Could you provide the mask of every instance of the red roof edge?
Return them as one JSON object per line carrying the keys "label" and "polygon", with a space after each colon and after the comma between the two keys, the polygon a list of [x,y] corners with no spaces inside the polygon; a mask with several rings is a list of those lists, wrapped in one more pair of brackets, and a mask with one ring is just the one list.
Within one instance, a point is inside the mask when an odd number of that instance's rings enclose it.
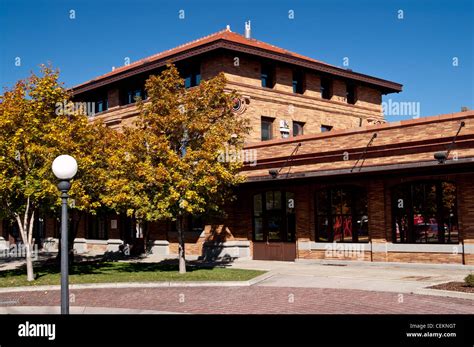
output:
{"label": "red roof edge", "polygon": [[[133,70],[137,70],[153,63],[164,63],[172,57],[181,53],[188,52],[209,44],[221,42],[222,47],[239,50],[239,47],[252,49],[257,53],[262,52],[267,52],[288,61],[331,74],[334,74],[344,78],[354,79],[380,86],[380,88],[393,92],[398,92],[402,90],[402,85],[397,83],[345,69],[316,60],[278,47],[255,39],[248,39],[241,35],[233,32],[229,29],[225,29],[214,33],[186,43],[145,58],[141,59],[126,66],[119,67],[107,73],[73,87],[71,89],[75,94],[83,92],[94,88],[95,83],[99,87],[105,84],[111,83],[118,79],[127,72],[125,79]],[[110,78],[110,82],[106,81]]]}

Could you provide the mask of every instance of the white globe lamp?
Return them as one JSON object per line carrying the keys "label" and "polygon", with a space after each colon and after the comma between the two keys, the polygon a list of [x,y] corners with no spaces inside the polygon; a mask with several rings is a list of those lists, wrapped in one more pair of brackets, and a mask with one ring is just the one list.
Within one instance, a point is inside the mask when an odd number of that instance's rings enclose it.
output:
{"label": "white globe lamp", "polygon": [[76,160],[72,156],[66,155],[61,155],[54,159],[52,166],[52,170],[54,174],[58,179],[63,180],[69,180],[73,178],[77,173],[78,167]]}

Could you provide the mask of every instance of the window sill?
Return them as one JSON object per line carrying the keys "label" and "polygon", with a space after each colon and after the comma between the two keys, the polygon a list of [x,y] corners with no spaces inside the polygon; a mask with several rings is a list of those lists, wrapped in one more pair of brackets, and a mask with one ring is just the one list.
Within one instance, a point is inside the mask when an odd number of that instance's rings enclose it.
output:
{"label": "window sill", "polygon": [[349,246],[366,251],[379,252],[383,253],[394,252],[419,253],[435,253],[458,254],[467,253],[474,254],[474,244],[470,245],[454,244],[408,244],[385,242],[380,243],[364,242],[352,243],[354,242],[332,242],[298,241],[298,249],[303,250],[326,250],[331,247],[345,247]]}
{"label": "window sill", "polygon": [[458,243],[446,244],[424,244],[416,243],[418,244],[409,243],[385,243],[376,243],[372,244],[372,252],[393,252],[424,253],[443,253],[458,254],[463,253],[463,245]]}

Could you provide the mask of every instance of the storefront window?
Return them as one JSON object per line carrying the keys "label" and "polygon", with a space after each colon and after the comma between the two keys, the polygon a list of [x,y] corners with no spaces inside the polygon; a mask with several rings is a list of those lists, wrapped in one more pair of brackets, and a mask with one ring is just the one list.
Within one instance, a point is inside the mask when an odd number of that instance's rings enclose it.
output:
{"label": "storefront window", "polygon": [[415,182],[399,185],[392,189],[393,228],[394,242],[407,243],[459,243],[459,237],[457,215],[456,188],[454,184],[449,182],[433,181],[435,182]]}
{"label": "storefront window", "polygon": [[316,193],[316,240],[320,242],[368,242],[368,224],[367,201],[367,195],[365,189],[356,187],[334,187],[327,189],[322,189]]}
{"label": "storefront window", "polygon": [[105,216],[99,215],[92,215],[90,216],[89,217],[88,234],[88,238],[92,239],[105,240],[108,238],[108,233],[107,220]]}

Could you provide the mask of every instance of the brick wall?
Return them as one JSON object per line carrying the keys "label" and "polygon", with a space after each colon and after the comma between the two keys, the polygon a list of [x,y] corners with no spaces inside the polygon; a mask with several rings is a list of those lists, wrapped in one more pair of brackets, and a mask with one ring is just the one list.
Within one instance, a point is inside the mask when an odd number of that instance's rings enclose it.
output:
{"label": "brick wall", "polygon": [[[351,169],[360,157],[374,133],[379,134],[366,153],[364,163],[365,167],[391,164],[418,163],[424,161],[434,162],[433,153],[445,149],[451,142],[459,126],[461,120],[466,120],[466,126],[461,130],[462,137],[458,138],[456,149],[450,155],[456,154],[459,159],[474,156],[474,122],[467,120],[474,120],[474,111],[460,113],[455,116],[449,115],[371,126],[356,129],[337,131],[316,135],[304,135],[295,139],[279,140],[274,140],[256,144],[248,145],[246,149],[256,149],[258,156],[258,165],[254,167],[246,167],[244,173],[248,177],[268,176],[268,168],[282,167],[297,143],[301,142],[302,146],[298,149],[298,154],[292,161],[291,172],[296,173],[325,170],[346,169]],[[286,173],[286,169],[281,172]]]}
{"label": "brick wall", "polygon": [[367,191],[368,207],[368,212],[369,218],[368,222],[369,226],[370,239],[374,242],[386,242],[386,228],[384,190],[384,185],[382,180],[374,180],[369,183]]}
{"label": "brick wall", "polygon": [[[291,65],[279,64],[275,66],[275,76],[276,82],[274,88],[262,88],[260,78],[260,62],[254,58],[239,54],[239,66],[234,65],[235,56],[225,54],[216,64],[215,69],[223,69],[228,80],[230,88],[243,95],[248,96],[250,101],[246,111],[243,115],[249,119],[252,130],[247,142],[257,142],[261,140],[260,127],[261,116],[275,117],[274,138],[282,138],[278,130],[280,120],[285,120],[289,122],[291,128],[292,121],[305,122],[304,134],[317,134],[321,132],[320,128],[322,124],[331,126],[335,129],[347,129],[360,126],[365,123],[367,119],[384,119],[381,110],[381,95],[379,91],[366,87],[362,90],[362,100],[354,105],[347,104],[345,96],[346,90],[346,83],[340,80],[334,80],[335,94],[331,100],[321,99],[320,88],[320,77],[313,72],[305,72],[305,90],[303,95],[293,93],[292,83],[293,71]],[[209,61],[205,66],[212,65]]]}
{"label": "brick wall", "polygon": [[[461,237],[465,246],[472,246],[474,243],[474,181],[472,173],[471,175],[463,175],[458,177],[457,185],[458,203],[458,221],[461,232]],[[474,265],[474,254],[464,254],[464,264]]]}
{"label": "brick wall", "polygon": [[[346,88],[345,82],[338,80],[334,80],[334,94],[331,100],[325,100],[320,97],[320,77],[315,73],[309,71],[305,73],[305,90],[303,95],[293,93],[292,84],[293,71],[291,66],[284,64],[275,64],[275,85],[273,89],[261,88],[260,71],[260,60],[244,54],[214,53],[201,58],[201,74],[203,79],[210,78],[223,71],[228,81],[228,88],[236,91],[240,94],[246,96],[249,102],[246,110],[242,116],[249,119],[252,130],[247,140],[248,143],[261,141],[261,135],[260,124],[262,115],[275,118],[274,127],[274,138],[281,138],[279,127],[280,120],[286,120],[292,130],[292,120],[305,123],[304,134],[317,134],[321,132],[321,125],[328,125],[336,129],[347,129],[357,127],[371,119],[384,120],[381,111],[381,96],[380,91],[366,87],[361,87],[360,98],[355,105],[348,105],[345,98]],[[119,129],[123,126],[130,126],[137,114],[137,108],[133,105],[119,106],[119,89],[113,88],[108,92],[109,102],[109,110],[96,116],[111,127]]]}
{"label": "brick wall", "polygon": [[118,88],[112,88],[108,90],[108,96],[107,94],[108,100],[108,107],[111,108],[116,107],[120,105],[120,92]]}

